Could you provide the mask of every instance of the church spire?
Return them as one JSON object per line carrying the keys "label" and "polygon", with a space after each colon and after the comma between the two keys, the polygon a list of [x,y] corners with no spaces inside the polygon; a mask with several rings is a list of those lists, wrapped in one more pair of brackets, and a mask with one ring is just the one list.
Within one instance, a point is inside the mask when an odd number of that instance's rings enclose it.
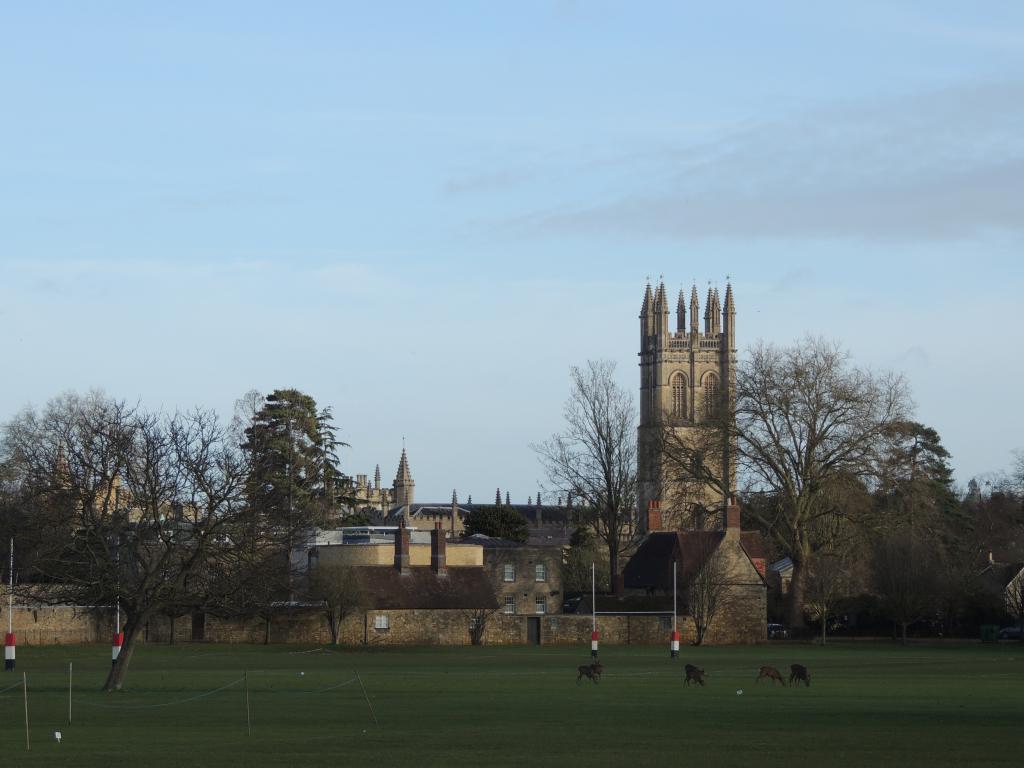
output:
{"label": "church spire", "polygon": [[699,334],[699,304],[698,291],[695,282],[692,287],[690,301],[690,330],[692,334]]}
{"label": "church spire", "polygon": [[[648,279],[645,291],[640,315],[641,327],[641,335],[643,340],[654,334],[654,300],[651,285]],[[644,341],[642,341],[642,349],[644,345]]]}
{"label": "church spire", "polygon": [[684,291],[681,286],[678,296],[676,312],[677,322],[677,333],[685,333],[686,329],[686,307]]}
{"label": "church spire", "polygon": [[730,350],[735,349],[735,322],[736,312],[734,298],[731,283],[727,282],[723,315],[723,329],[725,337],[725,349]]}
{"label": "church spire", "polygon": [[414,483],[409,468],[406,450],[403,445],[403,448],[399,465],[393,485],[394,499],[395,506],[408,506],[413,504],[414,494]]}
{"label": "church spire", "polygon": [[669,327],[669,317],[670,313],[664,281],[660,281],[655,295],[654,308],[656,333],[662,338],[661,344],[666,346]]}

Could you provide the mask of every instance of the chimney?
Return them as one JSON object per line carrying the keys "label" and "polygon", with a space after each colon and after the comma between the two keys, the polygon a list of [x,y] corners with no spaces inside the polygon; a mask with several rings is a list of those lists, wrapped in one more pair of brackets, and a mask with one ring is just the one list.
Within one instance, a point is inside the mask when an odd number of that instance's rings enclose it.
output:
{"label": "chimney", "polygon": [[725,508],[724,519],[724,528],[727,536],[738,536],[741,529],[741,510],[735,497],[731,497]]}
{"label": "chimney", "polygon": [[399,570],[401,574],[408,574],[410,565],[409,555],[410,549],[410,541],[409,532],[403,519],[395,536],[395,568]]}
{"label": "chimney", "polygon": [[649,532],[662,530],[663,525],[662,516],[660,508],[660,501],[652,500],[648,502],[647,519],[647,531]]}
{"label": "chimney", "polygon": [[434,528],[431,532],[431,565],[436,574],[440,576],[447,576],[446,563],[446,540],[441,522],[436,522]]}

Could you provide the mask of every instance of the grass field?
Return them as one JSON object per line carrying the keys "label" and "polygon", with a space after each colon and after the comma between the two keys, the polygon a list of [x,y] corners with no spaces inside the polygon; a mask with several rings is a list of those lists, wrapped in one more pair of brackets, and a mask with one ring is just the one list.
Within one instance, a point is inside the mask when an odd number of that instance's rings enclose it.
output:
{"label": "grass field", "polygon": [[[28,675],[31,751],[26,750],[21,686],[0,694],[0,763],[4,766],[263,766],[364,765],[387,766],[469,765],[483,767],[541,765],[634,766],[860,766],[1024,765],[1024,646],[1005,644],[900,647],[886,644],[837,645],[825,648],[789,644],[734,648],[684,648],[677,662],[662,648],[608,646],[601,652],[606,672],[600,684],[576,683],[575,666],[589,661],[588,650],[558,647],[365,649],[193,645],[141,648],[136,652],[125,693],[98,693],[109,662],[106,647],[19,648],[17,673],[0,675],[0,692]],[[770,663],[786,671],[791,662],[805,663],[812,670],[812,688],[785,688],[754,682],[757,666]],[[691,660],[709,672],[707,688],[683,687],[682,665]],[[73,662],[72,724],[68,724],[68,663]],[[252,732],[247,732],[243,670],[248,682]]]}

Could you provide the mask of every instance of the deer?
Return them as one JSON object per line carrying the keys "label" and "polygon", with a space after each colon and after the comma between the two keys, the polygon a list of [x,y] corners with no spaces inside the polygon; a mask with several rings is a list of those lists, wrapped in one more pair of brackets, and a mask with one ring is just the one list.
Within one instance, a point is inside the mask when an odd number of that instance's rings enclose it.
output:
{"label": "deer", "polygon": [[705,684],[704,678],[705,674],[704,670],[691,664],[685,664],[685,676],[684,685],[689,685],[691,681],[698,683],[702,688]]}
{"label": "deer", "polygon": [[766,677],[773,681],[777,681],[784,686],[786,685],[785,681],[780,673],[775,667],[765,665],[760,667],[758,676],[755,681],[756,684],[761,679]]}
{"label": "deer", "polygon": [[579,665],[578,670],[577,685],[583,677],[588,677],[594,684],[598,683],[603,670],[603,666],[599,660],[589,665]]}
{"label": "deer", "polygon": [[791,664],[791,674],[789,678],[789,681],[791,685],[796,681],[798,683],[802,681],[808,688],[810,685],[810,672],[805,666],[798,664]]}

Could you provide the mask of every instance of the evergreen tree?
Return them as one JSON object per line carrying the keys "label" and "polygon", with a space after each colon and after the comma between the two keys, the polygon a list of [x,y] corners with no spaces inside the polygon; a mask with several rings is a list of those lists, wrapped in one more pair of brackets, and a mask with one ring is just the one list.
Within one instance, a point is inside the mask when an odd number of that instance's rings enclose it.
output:
{"label": "evergreen tree", "polygon": [[252,423],[245,430],[245,442],[242,447],[249,452],[252,467],[247,489],[253,513],[264,521],[292,528],[303,525],[325,523],[336,511],[339,503],[345,499],[350,483],[338,468],[337,448],[346,444],[339,441],[329,407],[318,411],[315,399],[296,389],[282,389],[267,395],[263,407],[253,416]]}
{"label": "evergreen tree", "polygon": [[511,507],[479,505],[471,510],[465,517],[465,535],[480,534],[493,537],[507,539],[522,543],[527,541],[529,532],[529,525],[527,519],[519,512]]}

